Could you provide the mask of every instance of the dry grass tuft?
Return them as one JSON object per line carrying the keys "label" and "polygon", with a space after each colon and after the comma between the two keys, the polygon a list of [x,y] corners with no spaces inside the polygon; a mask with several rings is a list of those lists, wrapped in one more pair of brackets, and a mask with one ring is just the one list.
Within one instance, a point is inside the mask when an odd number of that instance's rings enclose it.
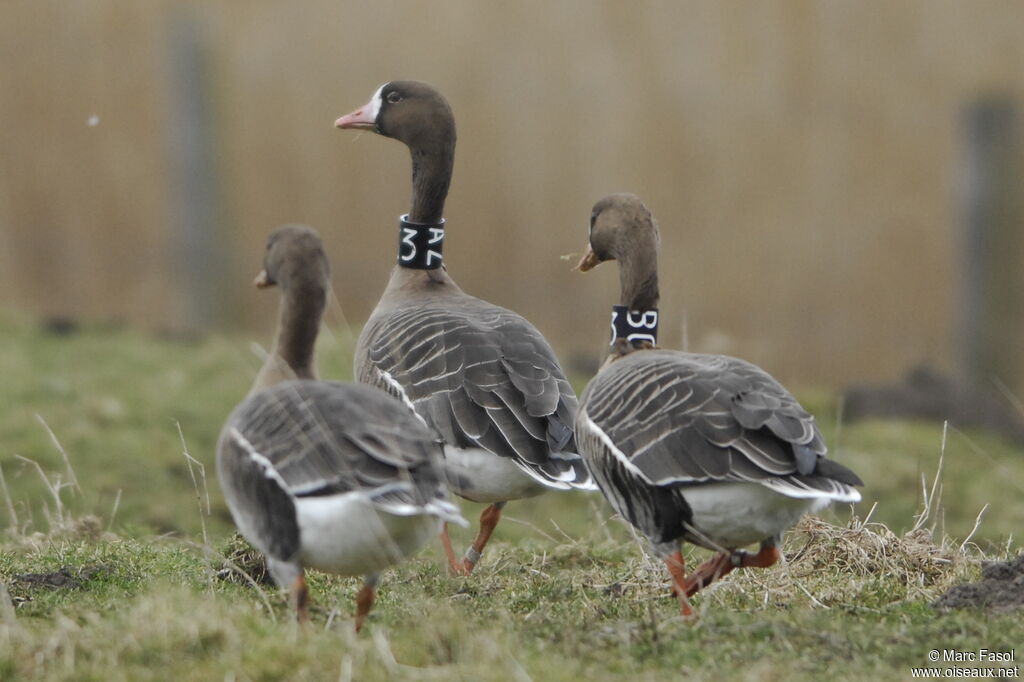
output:
{"label": "dry grass tuft", "polygon": [[852,517],[846,526],[836,526],[817,517],[805,516],[794,529],[789,542],[802,544],[790,560],[789,572],[796,578],[808,578],[822,573],[857,578],[871,578],[883,576],[888,580],[916,591],[906,597],[927,597],[934,591],[944,587],[961,576],[964,567],[977,564],[947,538],[935,543],[933,531],[923,528],[913,529],[902,535],[897,534],[884,524],[863,521],[857,516]]}
{"label": "dry grass tuft", "polygon": [[217,569],[215,574],[218,579],[240,585],[268,585],[273,586],[274,582],[269,573],[264,555],[249,544],[239,533],[235,533],[226,540],[218,551],[224,558],[221,566]]}
{"label": "dry grass tuft", "polygon": [[884,524],[862,520],[854,515],[845,526],[835,525],[817,517],[806,515],[786,537],[786,564],[778,569],[737,571],[731,583],[738,590],[760,595],[761,604],[765,607],[809,602],[815,608],[874,608],[917,600],[933,600],[950,587],[976,575],[980,565],[980,556],[974,556],[948,537],[936,542],[930,529],[915,528],[900,536]]}

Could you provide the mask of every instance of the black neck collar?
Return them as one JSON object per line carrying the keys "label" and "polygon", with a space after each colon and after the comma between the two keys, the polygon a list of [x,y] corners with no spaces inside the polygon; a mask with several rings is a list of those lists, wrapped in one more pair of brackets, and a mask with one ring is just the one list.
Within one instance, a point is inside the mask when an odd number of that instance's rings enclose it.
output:
{"label": "black neck collar", "polygon": [[635,348],[657,346],[658,320],[658,309],[631,310],[626,305],[613,305],[611,321],[612,333],[611,345],[615,345],[617,339],[627,339]]}
{"label": "black neck collar", "polygon": [[438,224],[425,224],[410,222],[407,214],[400,217],[398,264],[403,267],[414,269],[430,270],[439,268],[442,264],[442,251],[444,235],[444,218]]}

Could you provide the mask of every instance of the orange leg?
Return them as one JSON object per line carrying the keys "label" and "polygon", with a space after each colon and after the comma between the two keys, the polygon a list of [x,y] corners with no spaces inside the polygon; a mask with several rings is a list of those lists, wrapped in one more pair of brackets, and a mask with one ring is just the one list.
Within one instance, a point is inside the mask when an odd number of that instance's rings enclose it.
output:
{"label": "orange leg", "polygon": [[757,554],[752,555],[744,551],[735,552],[731,554],[719,553],[699,566],[687,579],[684,584],[687,596],[691,596],[704,587],[732,571],[734,568],[767,567],[774,565],[782,556],[775,544],[764,542]]}
{"label": "orange leg", "polygon": [[453,549],[448,530],[448,524],[444,522],[440,536],[447,558],[450,573],[457,575],[467,575],[468,573],[463,563],[459,561]]}
{"label": "orange leg", "polygon": [[500,502],[491,505],[484,509],[480,518],[480,528],[477,536],[471,547],[467,551],[463,563],[465,575],[471,573],[480,558],[483,551],[501,517],[501,511],[506,503]]}
{"label": "orange leg", "polygon": [[356,603],[357,607],[355,621],[355,632],[360,632],[367,617],[374,604],[376,596],[376,587],[378,580],[377,576],[373,575],[367,577],[366,581],[356,596]]}
{"label": "orange leg", "polygon": [[771,566],[778,562],[781,558],[781,553],[775,544],[770,545],[762,544],[759,552],[755,555],[744,554],[741,561],[740,567],[757,567],[766,568]]}
{"label": "orange leg", "polygon": [[664,560],[673,584],[673,589],[679,601],[682,615],[688,618],[694,616],[693,611],[689,603],[685,585],[685,562],[681,554],[678,550]]}
{"label": "orange leg", "polygon": [[687,596],[692,596],[699,590],[732,571],[734,567],[731,559],[731,555],[727,553],[719,553],[697,567],[686,580],[684,584]]}
{"label": "orange leg", "polygon": [[300,623],[308,623],[310,619],[309,616],[309,591],[304,576],[304,572],[300,572],[292,585],[292,597],[295,608],[297,621]]}

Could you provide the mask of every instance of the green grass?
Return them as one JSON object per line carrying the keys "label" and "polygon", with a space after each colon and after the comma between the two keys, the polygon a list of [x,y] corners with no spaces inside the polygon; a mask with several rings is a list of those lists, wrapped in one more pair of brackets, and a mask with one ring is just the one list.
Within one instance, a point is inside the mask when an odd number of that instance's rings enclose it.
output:
{"label": "green grass", "polygon": [[[801,393],[840,459],[860,473],[868,485],[856,517],[872,516],[866,527],[845,508],[827,514],[827,523],[809,521],[787,537],[785,566],[735,573],[693,601],[701,616],[695,625],[681,621],[662,569],[597,495],[555,494],[511,505],[477,572],[470,579],[447,577],[436,545],[385,575],[376,607],[362,635],[351,633],[353,598],[360,581],[312,574],[313,626],[301,629],[290,619],[285,598],[277,590],[222,578],[233,531],[213,475],[213,445],[225,416],[246,392],[259,360],[244,337],[187,342],[154,338],[123,328],[87,328],[64,338],[46,334],[24,318],[0,315],[0,376],[4,376],[4,408],[0,413],[0,464],[9,494],[0,495],[0,575],[10,599],[0,593],[0,680],[101,680],[358,680],[797,679],[907,679],[931,649],[1010,649],[1024,641],[1024,619],[1013,615],[935,612],[928,604],[949,585],[978,577],[978,559],[1017,551],[1011,534],[1024,525],[1024,453],[986,435],[949,430],[943,447],[942,425],[890,422],[840,425],[833,396],[819,391]],[[351,365],[350,336],[339,334],[319,346],[322,375],[344,379]],[[920,531],[905,537],[921,507],[923,476],[930,491],[942,455],[942,473],[926,526],[937,525],[934,539]],[[80,582],[76,587],[50,588],[15,579],[20,574],[56,572],[64,566]],[[985,516],[964,553],[958,550],[985,504]],[[205,475],[183,455],[182,436],[190,456],[205,468]],[[464,546],[472,535],[459,530],[454,542]],[[479,505],[464,504],[468,519],[479,514]],[[60,508],[47,486],[59,483]],[[698,561],[706,554],[691,550],[687,560]]]}

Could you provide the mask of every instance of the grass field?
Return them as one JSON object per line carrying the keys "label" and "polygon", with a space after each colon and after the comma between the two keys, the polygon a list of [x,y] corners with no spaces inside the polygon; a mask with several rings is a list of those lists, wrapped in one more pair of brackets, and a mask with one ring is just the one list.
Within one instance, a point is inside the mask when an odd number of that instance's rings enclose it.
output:
{"label": "grass field", "polygon": [[[1024,525],[1024,453],[990,436],[929,424],[879,421],[847,426],[838,421],[835,396],[818,390],[797,391],[818,419],[836,456],[866,480],[864,503],[805,522],[786,539],[787,563],[767,570],[735,573],[697,597],[698,623],[682,623],[662,569],[597,495],[555,494],[511,505],[477,572],[469,578],[447,577],[436,545],[385,575],[376,609],[361,636],[351,632],[352,599],[359,582],[312,574],[313,625],[303,630],[290,621],[285,598],[269,586],[252,587],[224,562],[238,547],[213,474],[214,443],[225,416],[246,391],[260,359],[247,339],[164,340],[117,328],[86,328],[65,336],[46,333],[28,319],[0,315],[0,465],[4,486],[0,493],[0,582],[0,680],[325,680],[429,680],[909,679],[911,666],[927,666],[930,649],[1011,649],[1023,657],[1024,620],[1018,615],[935,611],[929,604],[951,584],[978,578],[981,558],[1004,558],[1020,551],[1014,533]],[[320,366],[325,377],[346,378],[351,370],[351,334],[339,332],[320,341]],[[930,514],[911,531],[927,497]],[[467,518],[476,518],[480,506],[463,504]],[[466,545],[471,531],[457,531],[455,543]]]}

